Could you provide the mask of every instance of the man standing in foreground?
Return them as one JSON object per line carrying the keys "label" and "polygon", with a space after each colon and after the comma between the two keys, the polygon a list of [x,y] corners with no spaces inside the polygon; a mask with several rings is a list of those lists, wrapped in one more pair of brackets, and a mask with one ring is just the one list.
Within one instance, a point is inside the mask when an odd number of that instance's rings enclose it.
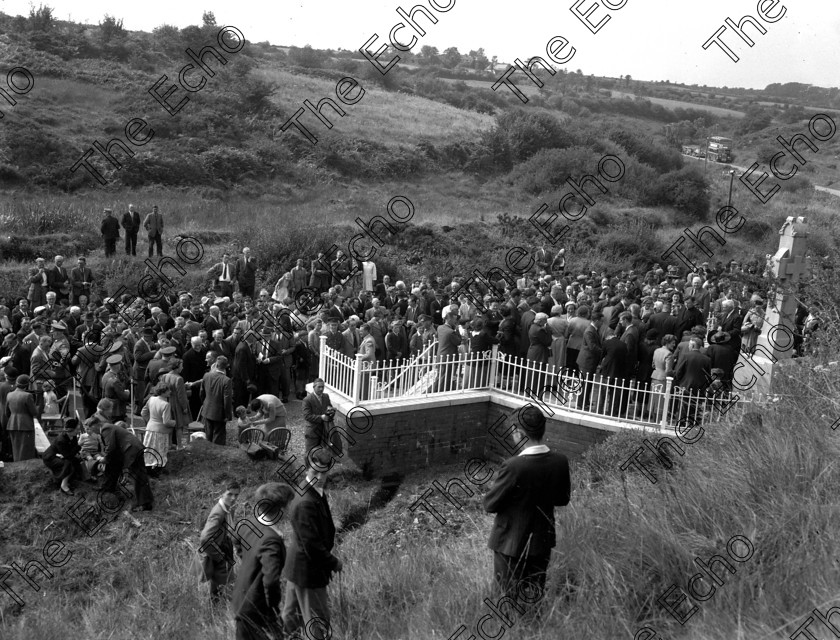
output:
{"label": "man standing in foreground", "polygon": [[287,581],[284,600],[283,619],[286,632],[291,634],[300,629],[304,629],[308,638],[321,640],[331,637],[330,625],[329,601],[327,590],[331,574],[342,570],[342,561],[332,554],[335,537],[335,529],[324,487],[328,470],[332,464],[332,455],[324,449],[318,449],[307,456],[306,491],[292,503],[289,519],[293,530],[283,574]]}
{"label": "man standing in foreground", "polygon": [[114,217],[112,209],[107,208],[102,211],[106,214],[101,226],[101,233],[104,241],[105,249],[105,256],[108,257],[114,256],[116,251],[116,242],[120,237],[118,220]]}
{"label": "man standing in foreground", "polygon": [[[554,506],[564,506],[569,503],[571,487],[568,460],[562,453],[550,451],[542,442],[545,431],[545,418],[537,407],[527,406],[520,412],[516,427],[517,447],[523,441],[529,444],[517,455],[505,461],[500,468],[498,477],[484,499],[485,510],[496,515],[488,546],[494,553],[494,574],[496,582],[506,595],[516,592],[529,594],[522,598],[530,603],[542,598],[545,592],[546,571],[552,549],[556,543],[554,513]],[[536,593],[537,600],[530,600],[530,595]]]}

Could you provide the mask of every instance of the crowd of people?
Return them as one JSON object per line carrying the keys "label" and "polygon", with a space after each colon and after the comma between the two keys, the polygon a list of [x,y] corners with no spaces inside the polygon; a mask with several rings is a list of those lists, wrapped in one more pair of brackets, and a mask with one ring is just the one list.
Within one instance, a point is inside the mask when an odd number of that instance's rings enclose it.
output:
{"label": "crowd of people", "polygon": [[[113,401],[115,420],[131,422],[131,415],[145,418],[147,446],[165,452],[164,439],[174,446],[183,445],[187,424],[202,419],[211,442],[225,444],[225,424],[235,416],[272,406],[272,426],[285,412],[282,404],[306,398],[305,388],[318,374],[321,336],[329,347],[353,359],[360,353],[367,373],[386,363],[398,365],[435,343],[435,356],[443,357],[498,348],[501,353],[538,365],[550,363],[571,373],[598,374],[620,385],[661,385],[671,376],[676,386],[696,391],[707,387],[710,376],[729,389],[740,350],[751,353],[763,326],[769,280],[761,290],[746,283],[759,280],[734,261],[729,266],[704,264],[696,273],[681,274],[679,268],[654,264],[648,272],[570,273],[560,252],[548,262],[544,248],[535,253],[534,270],[518,278],[461,287],[464,278],[424,277],[409,283],[375,275],[368,262],[350,278],[351,261],[339,251],[331,261],[319,253],[306,270],[302,258],[270,289],[255,290],[256,259],[247,247],[235,260],[228,253],[207,270],[208,288],[204,293],[162,293],[153,302],[126,294],[119,299],[97,297],[96,277],[79,257],[77,266],[68,271],[60,254],[48,268],[40,257],[32,267],[27,298],[0,297],[0,366],[6,381],[0,384],[4,453],[18,460],[36,455],[26,410],[38,418],[76,389],[88,417],[94,415],[100,398]],[[817,324],[801,304],[797,313],[797,351]],[[466,383],[455,375],[440,375],[437,390],[453,389]],[[306,419],[320,423],[310,431],[318,438],[324,429],[320,414]],[[18,391],[31,393],[34,412],[24,406]],[[586,391],[578,400],[578,408],[589,408]]]}
{"label": "crowd of people", "polygon": [[[256,289],[256,258],[247,247],[236,257],[228,253],[208,269],[206,291],[161,292],[153,301],[138,296],[104,297],[84,257],[69,271],[60,255],[49,266],[39,257],[29,272],[27,296],[0,296],[0,456],[17,461],[36,457],[35,424],[57,414],[73,418],[43,454],[44,464],[54,473],[60,492],[72,495],[74,481],[104,479],[104,490],[114,490],[123,470],[134,480],[134,510],[152,510],[153,500],[148,476],[166,472],[169,451],[188,443],[187,425],[202,421],[207,440],[222,447],[228,442],[227,427],[235,417],[240,427],[285,428],[286,403],[302,401],[308,472],[317,484],[320,471],[311,461],[324,452],[335,411],[319,375],[320,342],[354,360],[359,353],[368,375],[386,362],[398,365],[430,347],[439,359],[497,348],[506,356],[537,366],[551,364],[570,373],[600,374],[620,385],[664,385],[667,377],[686,390],[704,390],[713,379],[718,388],[729,389],[740,350],[752,352],[763,327],[770,283],[752,265],[704,263],[696,272],[683,274],[677,267],[654,264],[647,272],[575,273],[566,269],[564,251],[553,255],[541,247],[532,257],[533,268],[518,278],[502,277],[494,282],[428,276],[409,282],[378,274],[372,261],[355,264],[339,250],[331,260],[320,252],[308,265],[302,257],[270,288]],[[283,545],[268,539],[244,562],[234,602],[252,613],[240,616],[246,638],[249,616],[264,622],[277,612],[279,593],[269,583],[286,563],[291,585],[285,596],[290,616],[309,620],[327,615],[326,584],[341,562],[322,549],[333,525],[323,491],[315,492],[314,503],[292,510],[300,560],[289,569]],[[219,536],[240,488],[231,484],[212,513],[201,538]],[[209,560],[205,571],[214,600],[232,579],[227,554],[222,565]],[[511,580],[510,550],[517,545],[497,542],[497,580]],[[124,218],[127,254],[135,255],[139,216],[131,209]],[[817,324],[801,304],[797,314],[797,351]],[[163,221],[156,209],[146,217],[150,251],[160,243]],[[467,385],[466,373],[457,369],[438,378],[437,391]],[[287,490],[267,485],[259,489],[280,511],[292,498]],[[119,230],[108,210],[103,228],[107,255],[113,255]],[[509,510],[499,494],[516,488],[495,488],[487,508],[500,513]],[[321,549],[323,566],[305,568],[308,547]],[[567,488],[546,496],[546,508],[568,503]],[[549,544],[530,572],[543,579]],[[80,398],[83,410],[70,416],[67,406],[70,395]],[[594,410],[585,386],[576,408]],[[542,426],[521,428],[532,438],[545,432]],[[133,432],[138,420],[145,426],[142,442]],[[567,472],[553,483],[568,486]],[[252,610],[257,591],[260,611]],[[541,443],[533,453],[544,455]]]}

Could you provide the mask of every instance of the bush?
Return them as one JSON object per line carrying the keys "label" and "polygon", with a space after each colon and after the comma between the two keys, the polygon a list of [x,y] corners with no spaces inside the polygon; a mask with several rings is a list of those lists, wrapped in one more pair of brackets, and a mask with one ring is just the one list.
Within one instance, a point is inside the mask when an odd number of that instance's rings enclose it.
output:
{"label": "bush", "polygon": [[701,171],[696,168],[687,168],[676,172],[672,172],[660,177],[649,193],[647,204],[655,206],[671,206],[691,216],[692,220],[704,220],[708,213],[710,202],[708,191],[708,185]]}
{"label": "bush", "polygon": [[574,146],[566,149],[543,149],[528,160],[515,166],[509,176],[511,182],[528,193],[535,195],[539,195],[546,192],[558,192],[563,190],[566,180],[570,177],[577,179],[586,174],[594,174],[600,157],[587,147]]}
{"label": "bush", "polygon": [[574,138],[565,130],[558,119],[547,113],[536,113],[518,109],[501,113],[496,119],[495,136],[505,139],[509,145],[512,162],[521,162],[533,156],[542,149],[559,148],[566,148],[575,144]]}
{"label": "bush", "polygon": [[609,133],[609,139],[618,144],[640,161],[664,173],[682,168],[683,164],[681,154],[676,150],[664,147],[656,143],[651,138],[643,138],[623,129],[621,130],[614,130]]}

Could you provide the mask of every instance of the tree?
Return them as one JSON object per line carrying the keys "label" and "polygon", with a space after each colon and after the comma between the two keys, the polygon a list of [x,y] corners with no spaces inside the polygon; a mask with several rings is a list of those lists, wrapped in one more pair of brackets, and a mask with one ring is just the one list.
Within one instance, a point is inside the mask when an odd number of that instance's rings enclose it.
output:
{"label": "tree", "polygon": [[441,65],[448,69],[454,69],[461,61],[461,55],[457,48],[458,47],[450,47],[446,49],[441,57]]}
{"label": "tree", "polygon": [[127,33],[123,27],[123,19],[116,20],[118,19],[107,14],[105,14],[103,21],[99,24],[102,43],[105,45],[109,44],[114,38],[123,38]]}
{"label": "tree", "polygon": [[429,45],[424,45],[421,49],[419,57],[422,59],[423,63],[429,66],[437,62],[439,52],[437,48]]}
{"label": "tree", "polygon": [[630,84],[631,79],[632,79],[630,74],[628,74],[624,76],[625,82],[625,86],[629,86]]}
{"label": "tree", "polygon": [[202,26],[205,27],[213,27],[213,28],[217,27],[216,17],[212,11],[204,11],[202,17]]}
{"label": "tree", "polygon": [[40,5],[36,11],[33,5],[30,5],[29,20],[29,26],[31,31],[39,31],[48,32],[54,25],[54,11],[52,7]]}
{"label": "tree", "polygon": [[476,50],[471,50],[468,55],[469,55],[471,62],[471,68],[478,70],[483,70],[487,68],[490,62],[486,56],[483,48]]}

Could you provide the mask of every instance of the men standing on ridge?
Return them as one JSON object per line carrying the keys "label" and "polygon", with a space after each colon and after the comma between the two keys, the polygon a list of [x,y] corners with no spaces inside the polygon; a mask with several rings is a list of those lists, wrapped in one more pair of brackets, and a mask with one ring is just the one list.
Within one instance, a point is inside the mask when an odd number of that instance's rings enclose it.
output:
{"label": "men standing on ridge", "polygon": [[140,226],[140,217],[138,212],[134,210],[134,205],[130,204],[127,212],[123,214],[122,221],[122,226],[125,231],[125,247],[126,255],[131,255],[136,256],[136,251],[137,237]]}
{"label": "men standing on ridge", "polygon": [[158,212],[158,205],[154,205],[151,213],[146,216],[143,225],[148,234],[149,244],[149,257],[153,256],[153,252],[155,245],[157,248],[157,255],[162,257],[162,233],[164,224],[162,215]]}
{"label": "men standing on ridge", "polygon": [[105,251],[105,256],[110,257],[114,256],[116,251],[116,241],[120,238],[119,229],[119,223],[113,215],[112,209],[107,208],[103,210],[105,217],[101,225],[101,233],[104,241]]}

